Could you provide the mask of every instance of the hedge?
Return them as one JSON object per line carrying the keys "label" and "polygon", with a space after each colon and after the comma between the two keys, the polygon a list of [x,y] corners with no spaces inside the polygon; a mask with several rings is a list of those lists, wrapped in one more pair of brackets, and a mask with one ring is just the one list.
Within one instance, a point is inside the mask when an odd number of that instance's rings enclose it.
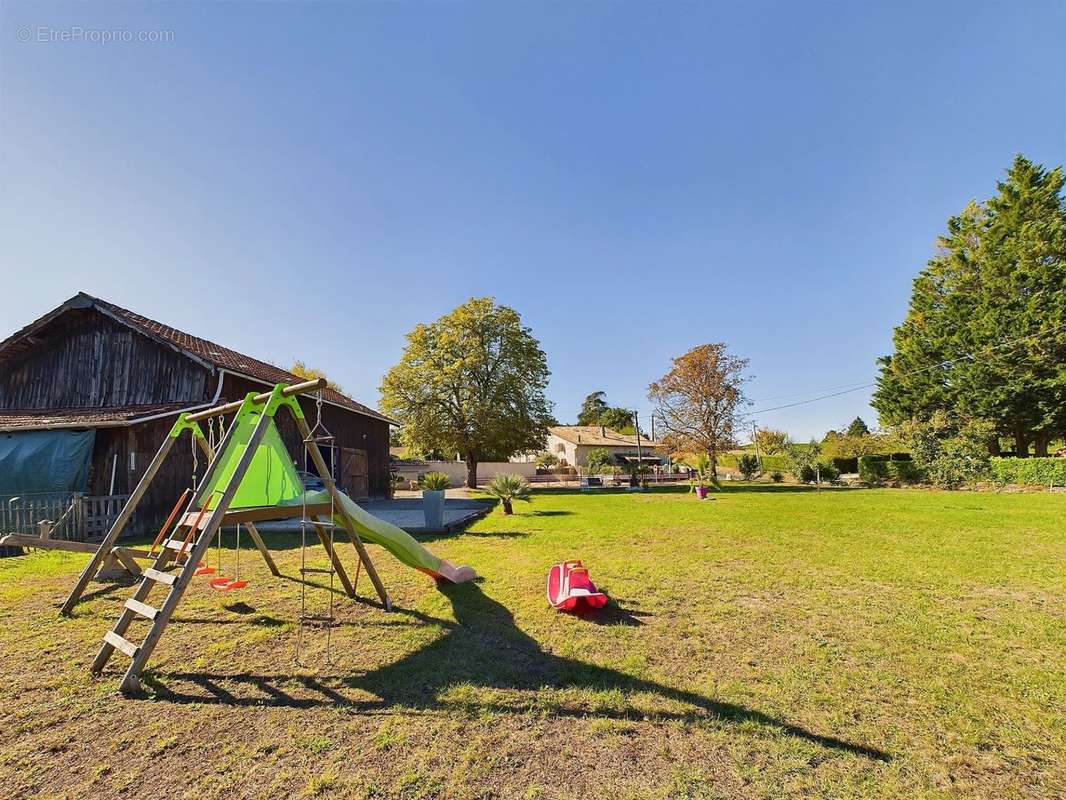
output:
{"label": "hedge", "polygon": [[[789,471],[786,457],[781,455],[763,455],[761,458],[763,472],[771,472],[776,471],[785,472]],[[719,456],[718,462],[720,466],[735,468],[739,458],[738,454],[728,453]]]}
{"label": "hedge", "polygon": [[1033,458],[991,458],[991,468],[993,479],[998,483],[1038,486],[1066,486],[1066,458]]}
{"label": "hedge", "polygon": [[867,456],[858,458],[858,472],[861,479],[867,483],[879,483],[889,480],[903,482],[912,482],[921,480],[923,476],[921,470],[910,460],[889,460],[884,456]]}

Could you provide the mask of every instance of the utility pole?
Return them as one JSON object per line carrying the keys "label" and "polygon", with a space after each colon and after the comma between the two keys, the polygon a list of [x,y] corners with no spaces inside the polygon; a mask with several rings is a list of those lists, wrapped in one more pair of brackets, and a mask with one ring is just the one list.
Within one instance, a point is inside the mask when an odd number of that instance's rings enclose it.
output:
{"label": "utility pole", "polygon": [[634,427],[636,432],[637,458],[638,460],[635,474],[637,481],[637,486],[642,486],[642,478],[641,480],[643,462],[642,455],[638,412],[634,409],[633,414]]}
{"label": "utility pole", "polygon": [[752,424],[752,428],[753,444],[755,445],[758,467],[760,471],[762,470],[761,455],[757,437],[757,430],[755,421],[753,419]]}
{"label": "utility pole", "polygon": [[656,441],[655,422],[655,412],[653,411],[650,416],[651,424],[651,439],[654,443]]}

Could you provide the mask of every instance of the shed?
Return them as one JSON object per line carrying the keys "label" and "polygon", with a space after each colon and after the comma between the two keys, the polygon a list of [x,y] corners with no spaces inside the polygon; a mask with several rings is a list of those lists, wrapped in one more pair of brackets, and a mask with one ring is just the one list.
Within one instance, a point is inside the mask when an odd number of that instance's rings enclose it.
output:
{"label": "shed", "polygon": [[[261,392],[278,382],[295,382],[301,379],[284,369],[195,336],[82,292],[0,342],[0,528],[15,526],[9,517],[19,508],[19,528],[35,515],[26,510],[38,501],[69,504],[78,496],[94,510],[106,507],[112,517],[137,482],[180,411],[241,399],[249,392]],[[389,418],[333,389],[323,391],[322,421],[335,438],[335,472],[340,487],[353,498],[386,497],[391,491],[389,470]],[[169,459],[138,513],[134,529],[146,528],[166,513],[189,482],[193,467],[192,454],[184,451]],[[294,426],[287,419],[279,427],[296,465],[303,470],[302,444]],[[41,447],[66,460],[64,471],[50,470]],[[303,396],[300,401],[310,421],[316,417],[316,399]],[[76,538],[102,533],[83,522]],[[76,462],[75,445],[81,447],[82,470]]]}

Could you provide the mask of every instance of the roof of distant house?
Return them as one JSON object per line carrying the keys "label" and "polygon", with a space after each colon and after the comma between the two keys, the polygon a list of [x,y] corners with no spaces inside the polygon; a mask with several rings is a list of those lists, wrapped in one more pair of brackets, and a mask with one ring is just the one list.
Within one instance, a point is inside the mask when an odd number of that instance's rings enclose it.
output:
{"label": "roof of distant house", "polygon": [[[555,426],[549,428],[549,432],[560,438],[575,444],[603,447],[628,447],[635,448],[638,444],[638,436],[630,434],[621,434],[609,428],[598,426],[582,426]],[[663,448],[663,444],[641,436],[639,440],[641,447],[656,448]]]}
{"label": "roof of distant house", "polygon": [[[150,338],[176,348],[200,362],[239,375],[269,384],[299,382],[303,379],[289,371],[179,330],[85,293],[80,293],[62,305],[0,342],[0,353],[24,339],[32,338],[32,334],[59,315],[71,309],[91,307]],[[331,388],[325,388],[322,398],[329,403],[395,424],[395,421]]]}

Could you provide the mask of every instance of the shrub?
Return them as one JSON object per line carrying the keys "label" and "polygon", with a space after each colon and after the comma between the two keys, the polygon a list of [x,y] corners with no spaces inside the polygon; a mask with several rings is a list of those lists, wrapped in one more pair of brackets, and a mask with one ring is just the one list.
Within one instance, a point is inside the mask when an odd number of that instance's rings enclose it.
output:
{"label": "shrub", "polygon": [[871,484],[879,484],[885,481],[889,474],[889,469],[886,461],[882,458],[875,456],[865,456],[858,459],[858,474],[863,482]]}
{"label": "shrub", "polygon": [[904,438],[913,456],[914,465],[924,473],[937,486],[951,488],[987,477],[990,463],[987,443],[994,434],[994,427],[990,422],[982,420],[953,420],[943,412],[937,411],[926,421],[913,420],[903,427]]}
{"label": "shrub", "polygon": [[903,460],[896,460],[885,462],[887,466],[890,477],[902,483],[911,483],[920,481],[924,477],[922,471],[909,459]]}
{"label": "shrub", "polygon": [[744,454],[738,459],[737,466],[745,480],[751,480],[759,472],[759,463],[757,457],[751,454]]}
{"label": "shrub", "polygon": [[839,478],[840,472],[831,462],[818,462],[816,475],[823,482],[831,482]]}
{"label": "shrub", "polygon": [[991,458],[991,471],[993,479],[999,483],[1035,486],[1066,486],[1066,458]]}
{"label": "shrub", "polygon": [[771,481],[775,483],[780,483],[784,481],[784,476],[782,472],[778,471],[773,471],[770,475]]}
{"label": "shrub", "polygon": [[838,473],[853,473],[858,472],[858,457],[833,457],[827,461],[836,469]]}
{"label": "shrub", "polygon": [[802,482],[810,482],[815,480],[815,465],[818,461],[821,450],[820,445],[812,440],[808,445],[790,444],[784,457],[787,463],[786,469],[797,479]]}
{"label": "shrub", "polygon": [[594,475],[598,474],[601,470],[612,462],[612,457],[609,451],[605,448],[597,448],[590,451],[586,458],[586,470],[587,474]]}
{"label": "shrub", "polygon": [[423,490],[432,491],[443,491],[451,487],[450,477],[445,472],[429,472],[422,476],[420,483]]}

